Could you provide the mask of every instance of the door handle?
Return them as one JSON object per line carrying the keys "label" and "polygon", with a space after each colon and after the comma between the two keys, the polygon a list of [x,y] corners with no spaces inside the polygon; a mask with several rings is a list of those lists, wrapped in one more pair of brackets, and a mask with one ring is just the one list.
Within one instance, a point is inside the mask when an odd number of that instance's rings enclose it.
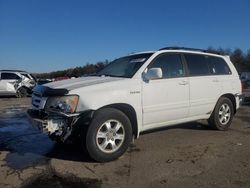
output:
{"label": "door handle", "polygon": [[188,83],[188,81],[184,81],[184,80],[180,82],[179,81],[179,85],[187,85]]}

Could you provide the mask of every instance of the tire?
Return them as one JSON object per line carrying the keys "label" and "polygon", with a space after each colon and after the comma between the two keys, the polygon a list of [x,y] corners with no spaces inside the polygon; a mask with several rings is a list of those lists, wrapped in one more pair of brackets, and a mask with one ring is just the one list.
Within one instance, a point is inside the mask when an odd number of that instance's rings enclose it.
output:
{"label": "tire", "polygon": [[22,87],[18,89],[16,93],[16,97],[19,98],[27,97],[28,94],[27,89],[26,89],[23,87]]}
{"label": "tire", "polygon": [[125,114],[119,110],[111,108],[104,108],[98,111],[97,111],[93,118],[93,119],[85,133],[81,134],[81,138],[84,150],[86,149],[90,157],[96,161],[101,162],[107,162],[112,161],[118,158],[125,153],[129,146],[132,140],[132,131],[131,122]]}
{"label": "tire", "polygon": [[231,124],[233,118],[234,112],[234,108],[232,103],[231,100],[225,97],[221,97],[218,101],[213,112],[210,117],[208,121],[209,123],[214,129],[223,131],[228,130],[228,129]]}

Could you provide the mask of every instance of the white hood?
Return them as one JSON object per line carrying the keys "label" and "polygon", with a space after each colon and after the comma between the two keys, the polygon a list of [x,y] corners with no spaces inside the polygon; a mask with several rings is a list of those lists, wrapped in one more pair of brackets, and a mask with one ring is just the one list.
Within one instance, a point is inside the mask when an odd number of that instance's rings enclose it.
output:
{"label": "white hood", "polygon": [[93,85],[98,84],[104,83],[121,80],[125,78],[111,77],[102,77],[91,76],[87,77],[82,77],[74,79],[71,79],[59,81],[53,82],[44,85],[54,89],[64,89],[71,90],[79,88]]}

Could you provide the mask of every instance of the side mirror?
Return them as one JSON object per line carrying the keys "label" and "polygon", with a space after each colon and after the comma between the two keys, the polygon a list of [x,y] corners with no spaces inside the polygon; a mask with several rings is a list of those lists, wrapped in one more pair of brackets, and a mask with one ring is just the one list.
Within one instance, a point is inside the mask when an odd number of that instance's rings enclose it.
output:
{"label": "side mirror", "polygon": [[144,73],[144,79],[147,80],[151,80],[158,79],[162,78],[163,74],[162,73],[162,69],[160,68],[151,68],[149,69],[148,70],[148,71]]}

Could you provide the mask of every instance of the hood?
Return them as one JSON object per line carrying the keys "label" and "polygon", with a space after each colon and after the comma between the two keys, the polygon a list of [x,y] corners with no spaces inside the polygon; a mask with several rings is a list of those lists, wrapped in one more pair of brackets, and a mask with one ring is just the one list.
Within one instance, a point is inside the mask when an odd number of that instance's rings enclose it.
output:
{"label": "hood", "polygon": [[77,89],[83,87],[99,84],[104,83],[116,81],[121,80],[126,78],[112,77],[104,77],[94,76],[90,76],[88,77],[82,77],[74,79],[71,79],[59,81],[49,83],[44,85],[45,86],[49,87],[53,89],[63,89],[72,90]]}

